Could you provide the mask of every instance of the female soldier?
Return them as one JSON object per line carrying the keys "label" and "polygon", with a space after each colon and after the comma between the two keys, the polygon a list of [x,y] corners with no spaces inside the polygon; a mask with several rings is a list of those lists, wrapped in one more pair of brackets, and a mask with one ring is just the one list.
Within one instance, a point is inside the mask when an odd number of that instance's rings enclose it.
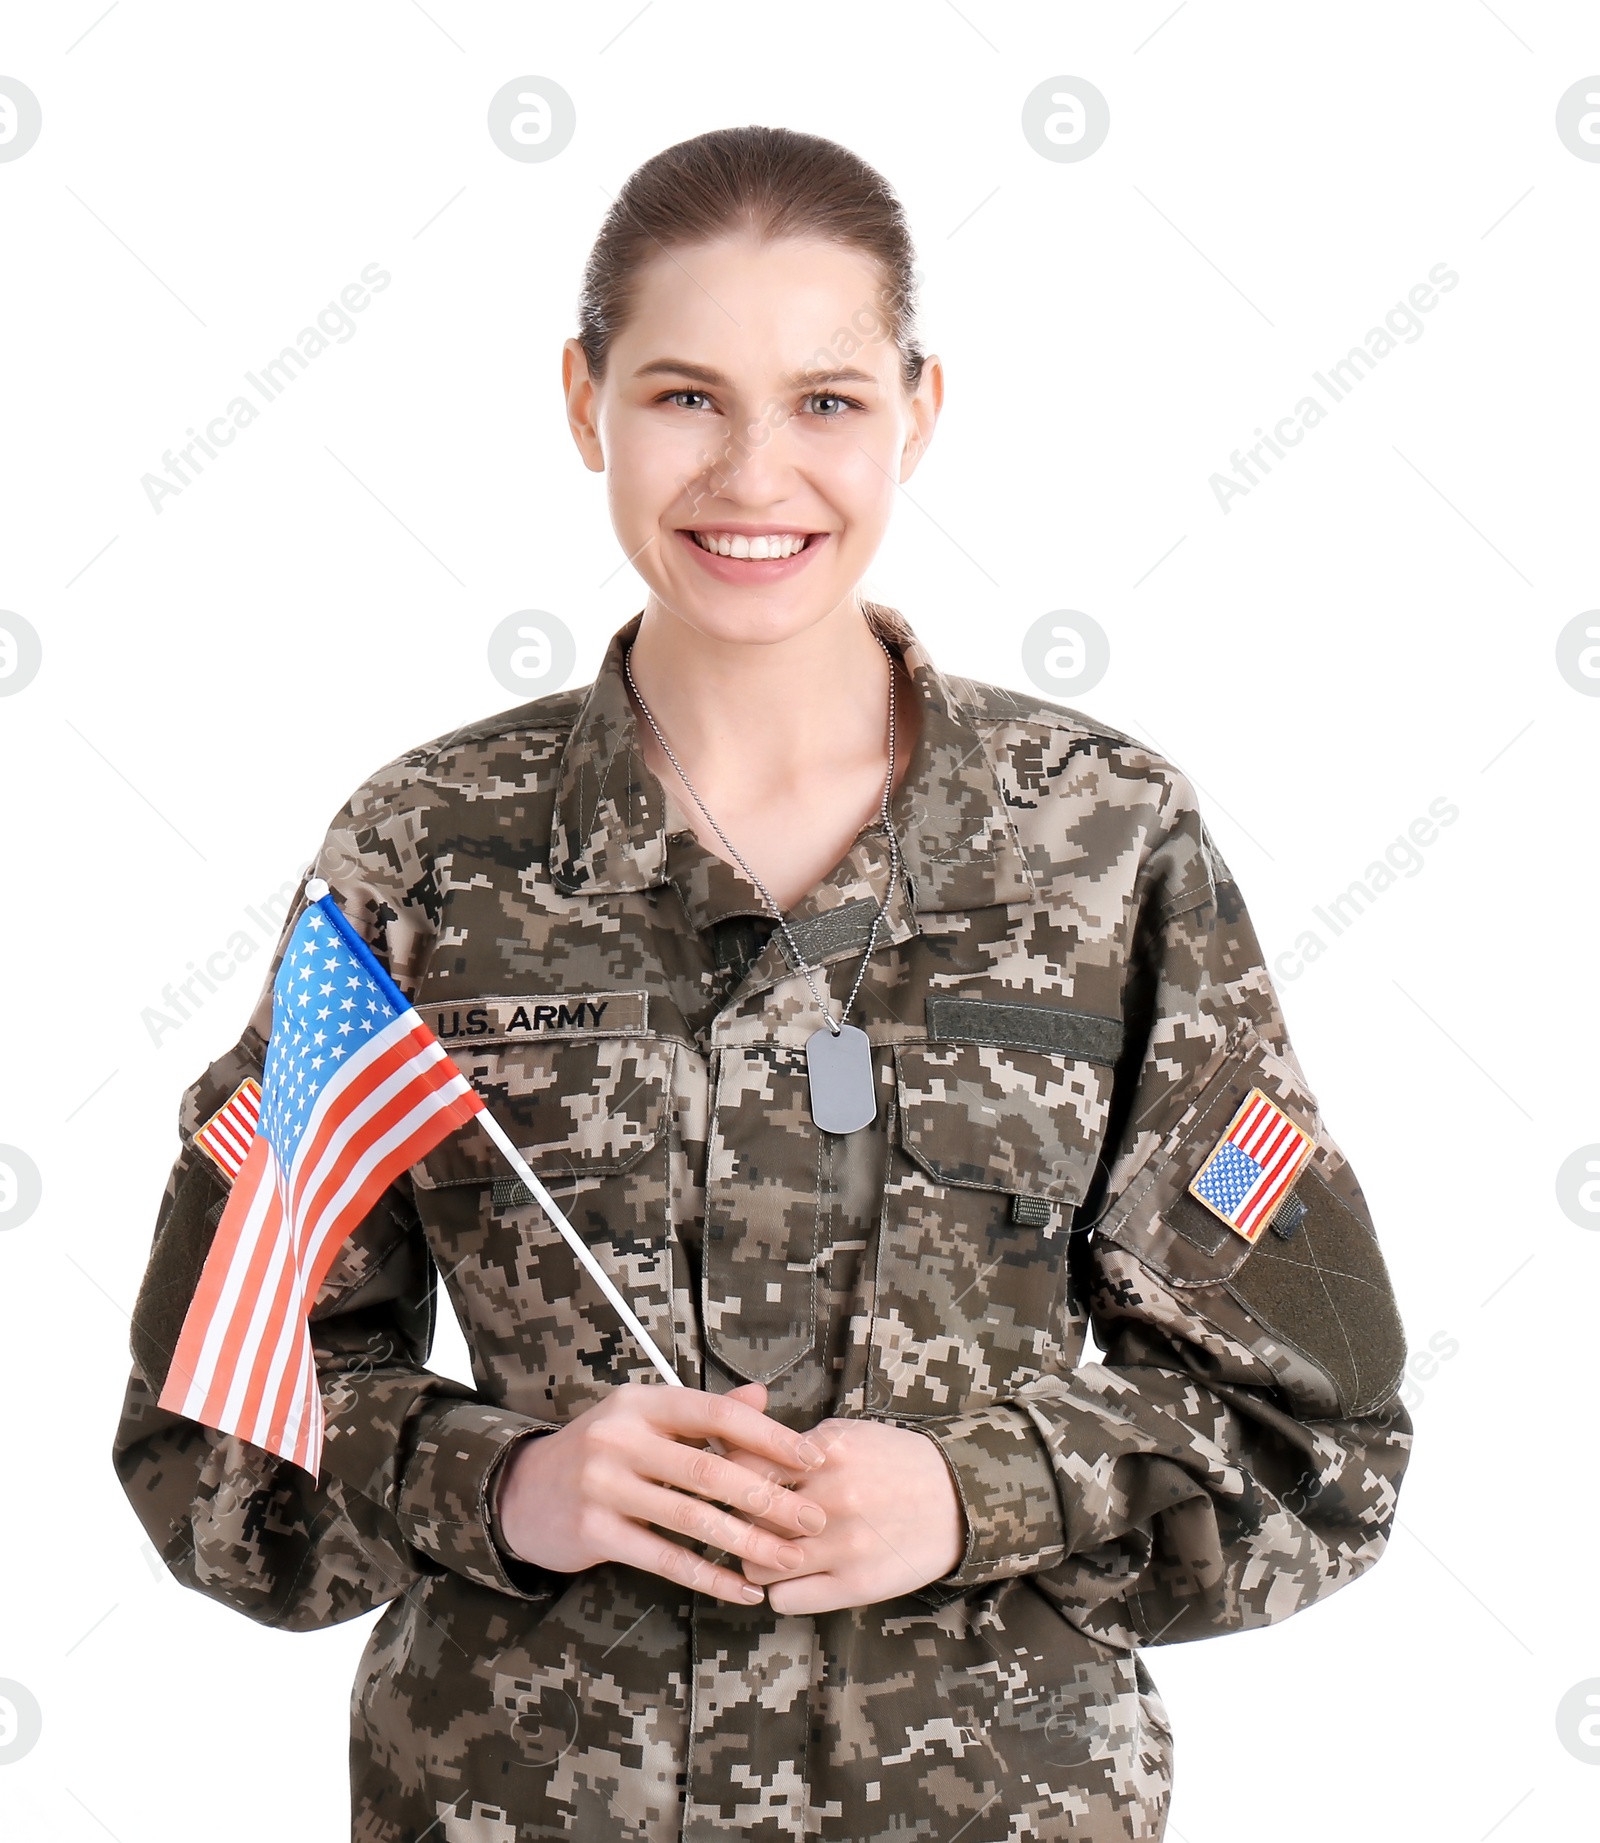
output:
{"label": "female soldier", "polygon": [[[115,1463],[141,1518],[178,1579],[268,1625],[307,1630],[380,1606],[352,1699],[353,1836],[362,1843],[518,1843],[524,1840],[1159,1838],[1170,1794],[1171,1732],[1139,1648],[1277,1622],[1363,1573],[1383,1551],[1409,1449],[1401,1330],[1365,1203],[1297,1064],[1244,907],[1180,773],[1145,746],[1074,711],[939,673],[902,618],[857,591],[939,415],[943,373],[913,338],[912,254],[900,207],[877,173],[827,140],[751,126],[672,146],[630,177],[595,245],[564,369],[570,427],[649,593],[586,688],[541,699],[413,749],[369,779],[334,819],[314,864],[692,1386],[668,1389],[481,1131],[455,1133],[390,1190],[341,1252],[310,1313],[326,1420],[322,1478],[154,1405],[229,1179],[195,1135],[263,1061],[271,982],[238,1044],[192,1085],[141,1301]],[[474,1391],[427,1371],[438,1264],[472,1352]],[[1079,1364],[1089,1317],[1106,1361]]]}

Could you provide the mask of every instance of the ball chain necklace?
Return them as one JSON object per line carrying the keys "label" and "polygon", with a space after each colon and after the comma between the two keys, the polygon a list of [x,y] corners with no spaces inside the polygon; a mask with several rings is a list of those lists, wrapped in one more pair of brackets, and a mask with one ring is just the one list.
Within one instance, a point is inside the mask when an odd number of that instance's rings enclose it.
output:
{"label": "ball chain necklace", "polygon": [[871,924],[866,948],[837,1023],[814,977],[815,968],[801,952],[780,907],[726,835],[692,785],[635,683],[631,670],[631,646],[622,658],[628,686],[665,756],[731,858],[761,896],[783,934],[793,966],[802,972],[826,1024],[808,1038],[805,1048],[810,1104],[815,1124],[824,1131],[847,1134],[872,1124],[878,1111],[869,1040],[864,1031],[845,1022],[857,997],[899,874],[900,852],[889,814],[895,762],[895,660],[888,647],[878,639],[889,665],[888,722],[888,767],[879,809],[890,852],[889,879]]}

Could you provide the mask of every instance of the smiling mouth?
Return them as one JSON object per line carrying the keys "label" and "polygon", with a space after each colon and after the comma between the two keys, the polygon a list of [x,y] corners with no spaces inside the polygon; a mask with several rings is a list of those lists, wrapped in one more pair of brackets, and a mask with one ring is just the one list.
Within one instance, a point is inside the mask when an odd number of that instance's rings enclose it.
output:
{"label": "smiling mouth", "polygon": [[823,533],[776,532],[756,535],[685,529],[686,534],[702,549],[725,558],[753,560],[779,560],[796,554],[827,534]]}

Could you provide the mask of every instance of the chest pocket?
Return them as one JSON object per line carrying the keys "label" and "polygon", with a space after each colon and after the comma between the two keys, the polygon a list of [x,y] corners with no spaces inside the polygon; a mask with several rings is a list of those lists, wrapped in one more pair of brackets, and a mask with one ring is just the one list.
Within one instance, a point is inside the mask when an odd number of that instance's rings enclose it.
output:
{"label": "chest pocket", "polygon": [[[447,1051],[670,1360],[673,1344],[666,1168],[674,1045],[651,1037],[595,1035],[471,1046],[447,1041]],[[469,1121],[412,1168],[417,1201],[479,1366],[497,1383],[496,1398],[527,1412],[575,1414],[620,1381],[654,1379],[655,1371],[593,1279],[481,1127]]]}
{"label": "chest pocket", "polygon": [[1109,1114],[1112,1074],[1109,1064],[1043,1050],[985,1043],[955,1042],[898,1047],[896,1055],[896,1131],[878,1243],[867,1406],[894,1414],[943,1415],[982,1404],[1049,1369],[1066,1367],[1066,1250],[1072,1214],[1093,1178]]}
{"label": "chest pocket", "polygon": [[[623,1172],[637,1162],[661,1139],[665,1123],[673,1045],[648,1038],[592,1036],[567,1042],[545,1039],[475,1048],[446,1043],[454,1063],[476,1087],[488,1110],[547,1186]],[[422,1160],[417,1182],[424,1188],[515,1179],[488,1135],[469,1126],[450,1136]]]}

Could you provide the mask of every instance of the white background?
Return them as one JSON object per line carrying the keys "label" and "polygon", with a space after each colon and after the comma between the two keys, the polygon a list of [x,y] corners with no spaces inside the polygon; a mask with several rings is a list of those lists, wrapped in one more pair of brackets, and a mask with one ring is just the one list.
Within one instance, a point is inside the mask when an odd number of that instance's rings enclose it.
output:
{"label": "white background", "polygon": [[[1554,132],[1556,99],[1600,66],[1595,8],[1535,0],[1317,4],[844,5],[187,4],[14,10],[0,64],[41,99],[43,135],[0,175],[4,340],[0,599],[43,637],[38,680],[0,705],[5,995],[0,1134],[41,1168],[42,1206],[0,1237],[0,1678],[26,1684],[45,1712],[39,1745],[0,1772],[0,1830],[26,1840],[346,1837],[346,1698],[369,1619],[310,1636],[272,1634],[176,1585],[157,1566],[109,1465],[132,1306],[175,1140],[179,1093],[242,1029],[265,956],[155,1043],[141,1014],[301,867],[349,791],[404,747],[515,701],[486,669],[487,633],[515,609],[555,611],[579,636],[578,683],[643,596],[564,426],[558,372],[584,258],[609,198],[651,152],[704,129],[755,120],[831,135],[881,168],[907,204],[924,274],[923,335],[950,378],[944,419],[865,587],[905,613],[945,668],[1025,688],[1019,638],[1049,610],[1085,610],[1111,635],[1111,668],[1083,705],[1154,743],[1190,773],[1271,957],[1440,796],[1460,816],[1321,958],[1278,985],[1298,1051],[1372,1202],[1414,1352],[1417,1443],[1390,1549],[1372,1574],[1278,1627],[1146,1653],[1176,1727],[1176,1843],[1576,1837],[1591,1830],[1600,1776],[1557,1740],[1557,1702],[1600,1669],[1591,1337],[1600,1240],[1557,1206],[1557,1167],[1600,1134],[1593,1080],[1596,700],[1563,682],[1555,637],[1600,598],[1595,576],[1598,165],[1573,157]],[[157,515],[139,480],[375,261],[394,279],[336,344]],[[1441,261],[1460,283],[1253,491],[1221,510],[1209,482]],[[489,96],[524,74],[551,76],[576,100],[577,135],[550,163],[512,162],[485,132]],[[1022,99],[1055,75],[1087,76],[1110,99],[1110,137],[1082,163],[1041,159],[1020,132]]]}

